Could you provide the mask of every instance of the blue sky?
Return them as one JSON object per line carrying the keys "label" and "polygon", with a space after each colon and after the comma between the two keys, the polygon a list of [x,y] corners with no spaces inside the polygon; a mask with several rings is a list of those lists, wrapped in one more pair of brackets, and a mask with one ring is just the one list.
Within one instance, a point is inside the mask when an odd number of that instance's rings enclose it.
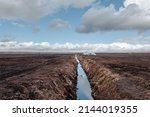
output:
{"label": "blue sky", "polygon": [[[150,44],[150,31],[149,33],[150,25],[150,16],[147,14],[150,12],[147,4],[150,4],[148,1],[147,3],[143,0],[139,0],[139,3],[135,0],[84,0],[80,4],[80,0],[56,0],[56,2],[49,0],[22,0],[19,3],[18,0],[14,0],[14,4],[9,3],[9,0],[0,0],[0,4],[4,6],[0,6],[0,47],[1,51],[8,50],[12,48],[7,46],[10,42],[14,42],[20,46],[24,45],[21,43],[25,43],[31,42],[40,44],[44,42],[51,44],[55,44],[57,43],[65,46],[67,42],[73,44],[78,44],[82,47],[85,43],[88,44],[106,44],[107,48],[114,43],[119,43],[127,44],[132,46],[136,46],[141,43],[143,48],[138,48],[138,50],[145,48],[145,45]],[[122,47],[129,50],[132,48],[124,47]],[[98,45],[98,48],[103,48],[99,45]],[[36,5],[31,5],[34,3]],[[30,47],[28,46],[23,48]]]}

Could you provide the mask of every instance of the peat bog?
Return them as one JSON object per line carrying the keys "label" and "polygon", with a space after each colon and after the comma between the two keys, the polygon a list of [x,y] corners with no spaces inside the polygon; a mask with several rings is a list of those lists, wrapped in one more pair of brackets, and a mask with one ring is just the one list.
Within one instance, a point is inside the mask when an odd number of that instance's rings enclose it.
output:
{"label": "peat bog", "polygon": [[[74,100],[78,99],[77,94],[79,90],[77,85],[79,80],[78,78],[79,72],[78,74],[79,63],[75,58],[75,54],[0,54],[0,99],[8,100],[12,99],[19,100],[25,99],[26,100],[42,99],[51,100]],[[91,55],[85,55],[79,54],[78,58],[80,62],[80,65],[87,76],[87,80],[91,88],[92,98],[98,100],[109,99],[113,100],[114,99],[150,99],[150,54],[148,53],[105,53],[101,54]],[[84,82],[83,77],[80,77],[80,80]],[[82,99],[87,99],[86,97]]]}

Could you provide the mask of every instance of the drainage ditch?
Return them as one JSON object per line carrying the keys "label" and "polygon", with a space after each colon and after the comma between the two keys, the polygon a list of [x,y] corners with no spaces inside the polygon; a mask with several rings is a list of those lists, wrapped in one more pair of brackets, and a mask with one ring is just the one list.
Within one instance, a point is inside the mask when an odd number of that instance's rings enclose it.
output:
{"label": "drainage ditch", "polygon": [[77,69],[77,100],[93,100],[93,98],[91,94],[92,92],[89,80],[88,80],[87,76],[82,67],[78,58],[77,57],[76,55],[75,57],[76,61],[78,62]]}

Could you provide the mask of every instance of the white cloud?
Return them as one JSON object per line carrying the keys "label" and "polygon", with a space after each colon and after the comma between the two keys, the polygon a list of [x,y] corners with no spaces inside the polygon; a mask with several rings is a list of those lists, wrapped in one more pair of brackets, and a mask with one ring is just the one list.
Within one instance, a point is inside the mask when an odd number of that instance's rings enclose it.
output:
{"label": "white cloud", "polygon": [[[125,8],[121,8],[118,10],[115,9],[112,5],[108,7],[97,6],[91,8],[83,15],[81,25],[78,27],[77,27],[76,31],[82,33],[88,33],[102,31],[108,31],[125,30],[132,30],[141,31],[139,32],[150,30],[150,12],[145,6],[145,9],[141,7],[142,5],[147,3],[148,2],[143,0],[143,3],[133,4],[135,0],[131,1],[133,2],[126,2],[130,0],[126,0],[125,3]],[[148,1],[149,7],[150,5]]]}
{"label": "white cloud", "polygon": [[68,24],[70,23],[64,20],[59,19],[55,19],[49,22],[49,27],[52,28],[57,29],[68,28],[70,24]]}
{"label": "white cloud", "polygon": [[20,23],[14,22],[10,23],[14,26],[22,28],[23,27],[24,27],[26,26]]}
{"label": "white cloud", "polygon": [[131,4],[136,4],[137,5],[142,9],[146,10],[150,10],[150,1],[148,0],[125,0],[124,5],[126,7]]}
{"label": "white cloud", "polygon": [[122,42],[136,44],[140,44],[138,43],[143,44],[150,43],[150,36],[145,36],[141,34],[139,34],[135,36],[131,36],[120,39],[118,41]]}
{"label": "white cloud", "polygon": [[101,43],[97,44],[87,44],[89,43],[81,44],[77,44],[69,43],[61,44],[55,43],[57,44],[51,44],[47,42],[36,43],[32,42],[25,42],[21,43],[14,41],[11,41],[7,42],[0,42],[0,51],[3,52],[19,52],[23,51],[30,52],[88,52],[86,51],[91,52],[147,52],[149,51],[150,53],[150,44],[130,44],[126,43],[116,42],[109,44],[105,44]]}
{"label": "white cloud", "polygon": [[29,20],[33,20],[38,19],[44,16],[46,16],[53,13],[62,8],[73,7],[78,8],[82,8],[90,5],[96,0],[0,0],[0,19],[16,19]]}

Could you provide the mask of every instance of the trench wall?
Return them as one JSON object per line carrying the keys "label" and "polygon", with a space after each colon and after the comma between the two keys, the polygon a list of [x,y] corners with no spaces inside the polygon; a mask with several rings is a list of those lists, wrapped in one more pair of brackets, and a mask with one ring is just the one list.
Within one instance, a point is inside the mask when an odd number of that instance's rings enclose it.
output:
{"label": "trench wall", "polygon": [[92,96],[93,94],[94,99],[99,100],[106,100],[127,99],[150,99],[150,95],[148,92],[150,91],[142,91],[139,86],[135,86],[135,84],[131,82],[130,81],[128,78],[118,75],[120,74],[114,73],[111,71],[112,70],[105,67],[105,66],[101,64],[97,64],[96,61],[94,61],[90,59],[87,57],[80,56],[79,58],[82,65],[85,71],[86,72],[91,84],[92,92]]}
{"label": "trench wall", "polygon": [[[19,74],[13,75],[12,77],[8,76],[8,78],[1,80],[0,81],[0,99],[9,100],[38,100],[75,100],[76,98],[76,93],[77,73],[77,63],[74,58],[74,55],[59,55],[61,56],[51,58],[48,56],[40,58],[41,57],[37,57],[38,62],[43,62],[36,69],[23,72],[23,71]],[[25,60],[24,61],[28,59],[28,57],[23,59]],[[20,60],[16,58],[16,61]],[[23,69],[23,66],[19,68]],[[30,58],[30,62],[31,60],[33,58]],[[21,61],[19,65],[18,63],[18,67],[21,63]],[[27,65],[29,64],[24,64]]]}

